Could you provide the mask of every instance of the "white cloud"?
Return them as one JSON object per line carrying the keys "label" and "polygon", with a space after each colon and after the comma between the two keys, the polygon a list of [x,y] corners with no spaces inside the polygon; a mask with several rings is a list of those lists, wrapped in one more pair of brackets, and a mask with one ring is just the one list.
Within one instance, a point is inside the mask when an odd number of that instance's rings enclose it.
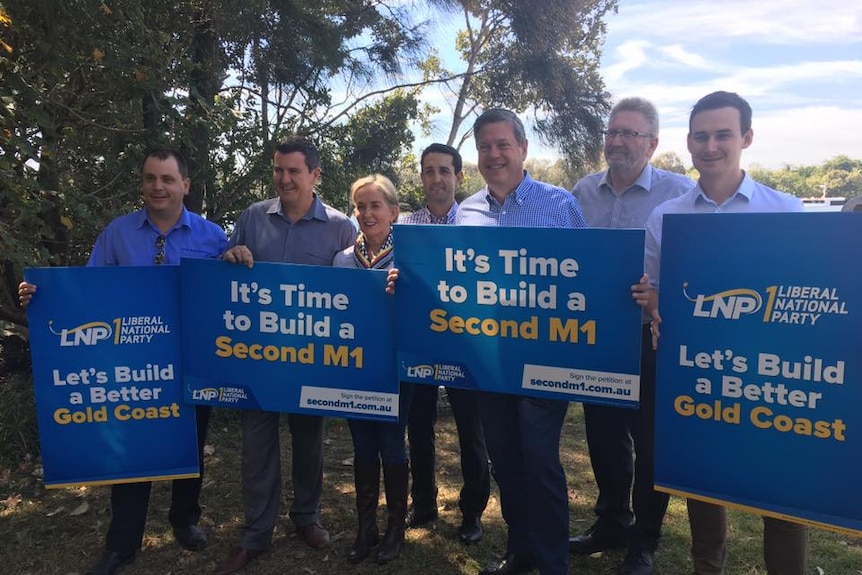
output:
{"label": "white cloud", "polygon": [[[862,46],[862,3],[828,0],[815,3],[801,0],[759,1],[726,0],[720,3],[697,0],[683,4],[666,0],[633,0],[620,6],[619,16],[609,16],[603,76],[614,99],[635,94],[649,99],[658,105],[662,127],[658,152],[674,151],[687,163],[691,163],[685,144],[690,107],[702,96],[716,90],[734,90],[750,101],[754,110],[755,143],[743,154],[743,165],[756,163],[773,168],[784,164],[815,165],[840,153],[862,158],[862,140],[847,126],[862,126],[862,112],[858,95],[862,88],[862,61],[855,57]],[[628,51],[613,49],[617,42]]]}
{"label": "white cloud", "polygon": [[650,45],[642,40],[630,40],[624,42],[615,49],[616,62],[602,69],[602,73],[606,82],[610,83],[622,79],[627,72],[642,67],[647,61],[647,57],[644,50]]}
{"label": "white cloud", "polygon": [[661,53],[668,57],[671,61],[677,63],[693,68],[699,68],[704,69],[709,67],[705,59],[698,54],[690,52],[681,44],[675,44],[662,47],[659,49]]}
{"label": "white cloud", "polygon": [[[654,74],[654,80],[646,82],[632,78],[605,76],[608,89],[615,95],[640,95],[653,101],[658,105],[667,105],[684,103],[690,106],[700,97],[715,90],[728,90],[737,92],[749,99],[768,96],[778,102],[792,102],[797,105],[820,102],[810,94],[810,86],[821,86],[825,84],[859,85],[862,81],[862,61],[847,61],[796,62],[777,66],[742,65],[738,66],[697,66],[699,70],[709,69],[716,72],[707,78],[700,74],[701,80],[690,80],[684,75]],[[691,56],[704,61],[701,56]]]}
{"label": "white cloud", "polygon": [[[855,158],[862,158],[862,141],[850,126],[862,126],[862,109],[844,109],[832,106],[805,107],[762,113],[755,109],[753,120],[754,142],[742,155],[743,166],[757,164],[769,168],[778,168],[786,164],[795,165],[817,165],[830,158],[843,154]],[[690,155],[686,148],[688,110],[683,123],[677,122],[673,126],[662,128],[659,145],[656,154],[666,151],[675,151],[687,166],[691,166]]]}
{"label": "white cloud", "polygon": [[807,42],[830,43],[859,42],[862,37],[862,3],[846,0],[760,0],[753,2],[749,0],[695,0],[684,3],[673,0],[632,0],[620,4],[618,16],[611,15],[607,18],[608,33],[625,37],[647,35],[677,40],[689,38],[696,41],[737,39],[741,37],[754,37],[763,43],[778,44]]}
{"label": "white cloud", "polygon": [[784,88],[791,84],[806,82],[827,81],[831,83],[839,78],[845,81],[862,80],[862,61],[830,61],[822,62],[799,61],[787,65],[758,67],[741,67],[735,72],[716,80],[727,85],[735,85],[742,86],[740,90],[752,95],[767,93],[774,90]]}

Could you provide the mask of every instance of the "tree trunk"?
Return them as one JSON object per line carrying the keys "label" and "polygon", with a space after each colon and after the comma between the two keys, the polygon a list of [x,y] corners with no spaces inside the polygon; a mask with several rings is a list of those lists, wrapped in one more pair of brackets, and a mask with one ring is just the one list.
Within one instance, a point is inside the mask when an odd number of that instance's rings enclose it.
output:
{"label": "tree trunk", "polygon": [[190,140],[186,153],[189,163],[191,183],[190,191],[185,200],[186,207],[193,212],[202,213],[209,202],[208,195],[216,193],[216,184],[211,163],[210,115],[221,81],[221,66],[219,54],[219,46],[211,15],[207,11],[209,5],[196,10],[194,17],[195,25],[192,46],[194,67],[191,73],[190,108],[191,113]]}

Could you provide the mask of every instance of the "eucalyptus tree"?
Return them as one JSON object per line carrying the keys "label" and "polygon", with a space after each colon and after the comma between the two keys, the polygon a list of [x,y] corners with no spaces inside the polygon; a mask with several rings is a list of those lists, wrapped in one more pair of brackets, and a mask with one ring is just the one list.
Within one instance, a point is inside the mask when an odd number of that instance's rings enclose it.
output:
{"label": "eucalyptus tree", "polygon": [[561,152],[571,171],[582,171],[598,162],[601,146],[601,132],[609,107],[609,96],[599,73],[599,60],[605,35],[605,17],[616,10],[616,0],[453,0],[440,3],[459,13],[462,23],[456,43],[463,69],[453,71],[446,68],[439,56],[429,58],[425,64],[426,79],[437,79],[445,84],[453,118],[446,142],[459,148],[472,134],[465,126],[481,107],[502,106],[521,112],[528,112],[541,139]]}

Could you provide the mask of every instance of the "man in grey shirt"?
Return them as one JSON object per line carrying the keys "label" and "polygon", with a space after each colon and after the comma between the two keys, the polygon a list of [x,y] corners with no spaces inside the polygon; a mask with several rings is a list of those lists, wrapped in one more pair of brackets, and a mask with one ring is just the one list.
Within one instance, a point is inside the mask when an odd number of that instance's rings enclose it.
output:
{"label": "man in grey shirt", "polygon": [[[573,554],[586,555],[612,548],[628,545],[629,549],[620,571],[624,575],[647,575],[653,573],[653,559],[669,497],[653,490],[653,433],[655,386],[655,354],[645,318],[641,362],[640,407],[636,410],[584,403],[586,432],[591,462],[600,493],[594,509],[598,519],[585,533],[570,540],[570,550]],[[653,208],[665,201],[680,196],[695,185],[688,177],[652,167],[649,161],[658,144],[658,113],[653,104],[641,98],[625,98],[612,109],[605,137],[604,153],[609,169],[583,177],[573,189],[589,226],[609,228],[643,228]]]}
{"label": "man in grey shirt", "polygon": [[[356,229],[345,215],[322,202],[312,190],[320,175],[320,156],[312,143],[304,139],[292,139],[277,146],[273,161],[273,182],[278,197],[253,204],[241,214],[223,257],[226,261],[252,266],[255,261],[278,262],[330,266],[336,253],[352,245],[356,237]],[[279,435],[279,413],[251,410],[241,411],[242,441],[242,485],[245,520],[241,530],[239,547],[214,571],[214,575],[227,575],[237,572],[270,548],[279,510],[281,491],[281,473]],[[329,534],[320,524],[319,510],[322,485],[324,418],[317,416],[292,414],[287,417],[292,437],[292,481],[295,493],[289,514],[301,540],[312,548],[324,548],[329,543]]]}

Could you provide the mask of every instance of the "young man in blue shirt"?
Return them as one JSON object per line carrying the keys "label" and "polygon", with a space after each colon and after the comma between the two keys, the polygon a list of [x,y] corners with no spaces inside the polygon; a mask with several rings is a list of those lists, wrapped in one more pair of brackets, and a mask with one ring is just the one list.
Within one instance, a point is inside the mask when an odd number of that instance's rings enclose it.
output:
{"label": "young man in blue shirt", "polygon": [[[142,190],[144,208],[114,219],[97,238],[86,266],[179,265],[181,257],[218,258],[227,247],[227,238],[221,227],[187,210],[182,202],[189,191],[190,183],[187,161],[178,151],[166,148],[150,151],[142,164]],[[106,539],[106,549],[99,561],[90,568],[86,575],[113,575],[123,566],[133,561],[142,543],[152,482],[136,482],[111,485],[112,516]],[[207,546],[207,535],[197,525],[201,512],[199,501],[203,471],[203,451],[210,413],[210,407],[196,406],[198,453],[201,474],[199,478],[173,480],[169,519],[177,542],[187,550],[198,551]],[[22,282],[19,287],[19,297],[22,307],[27,305],[36,292],[36,285]]]}
{"label": "young man in blue shirt", "polygon": [[[446,390],[458,432],[463,485],[460,492],[459,507],[462,513],[462,523],[458,532],[459,540],[467,545],[478,542],[483,536],[481,518],[490,496],[490,474],[484,434],[478,412],[477,392],[448,386]],[[415,528],[431,523],[438,519],[435,450],[435,427],[437,419],[438,386],[417,384],[414,388],[408,419],[408,432],[412,481],[411,494],[412,503],[407,516],[408,527]],[[423,150],[420,162],[420,176],[427,205],[406,217],[402,222],[406,224],[454,224],[458,204],[455,200],[455,193],[463,178],[462,159],[458,151],[451,146],[435,143]]]}
{"label": "young man in blue shirt", "polygon": [[[662,234],[662,222],[664,214],[697,213],[716,213],[799,212],[804,210],[800,199],[768,187],[753,180],[740,167],[741,153],[754,141],[751,125],[752,111],[748,103],[735,93],[720,91],[704,96],[692,109],[687,142],[694,166],[700,175],[697,185],[685,194],[658,206],[649,217],[646,228],[645,259],[645,275],[640,284],[633,287],[635,299],[653,316],[653,346],[657,345],[661,318],[657,310]],[[726,508],[720,505],[692,499],[687,500],[692,540],[691,551],[695,575],[724,575],[726,562],[727,522]],[[808,528],[804,525],[771,517],[764,516],[764,555],[767,571],[771,575],[806,575],[808,560]],[[673,265],[666,260],[663,265]]]}

